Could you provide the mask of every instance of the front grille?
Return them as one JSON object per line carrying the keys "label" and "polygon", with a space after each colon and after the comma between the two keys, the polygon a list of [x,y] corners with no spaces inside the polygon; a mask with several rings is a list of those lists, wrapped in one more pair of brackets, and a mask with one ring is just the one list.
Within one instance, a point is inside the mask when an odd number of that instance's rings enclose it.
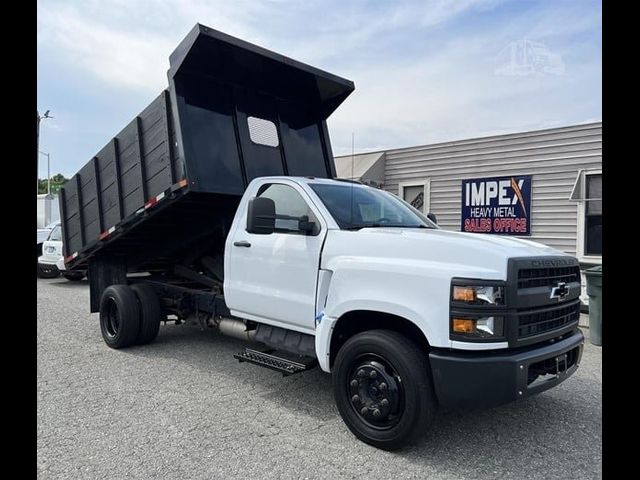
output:
{"label": "front grille", "polygon": [[518,289],[527,288],[540,287],[557,285],[560,282],[570,283],[571,282],[580,282],[580,266],[572,266],[570,267],[531,268],[520,269],[518,272]]}
{"label": "front grille", "polygon": [[[529,366],[527,384],[529,385],[535,381],[539,376],[550,375],[555,375],[559,373],[558,368],[559,367],[557,359],[558,358],[552,357],[539,362],[534,363]],[[566,371],[575,365],[578,359],[580,347],[576,347],[566,353],[566,364],[560,366]]]}
{"label": "front grille", "polygon": [[569,305],[563,306],[553,309],[548,309],[538,312],[532,311],[518,315],[518,338],[524,338],[544,333],[553,330],[558,329],[575,322],[578,322],[580,313],[580,300]]}

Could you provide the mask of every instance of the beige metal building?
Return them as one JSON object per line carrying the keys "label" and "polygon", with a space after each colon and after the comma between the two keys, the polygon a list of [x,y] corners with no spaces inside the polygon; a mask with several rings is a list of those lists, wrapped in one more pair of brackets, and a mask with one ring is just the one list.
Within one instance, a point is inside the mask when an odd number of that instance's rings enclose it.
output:
{"label": "beige metal building", "polygon": [[440,227],[460,232],[463,196],[462,180],[508,176],[531,176],[531,190],[530,235],[523,237],[546,244],[578,257],[585,267],[601,263],[602,194],[602,123],[598,122],[557,128],[461,140],[353,155],[335,157],[338,177],[356,179],[379,187],[398,195],[426,213],[435,213]]}

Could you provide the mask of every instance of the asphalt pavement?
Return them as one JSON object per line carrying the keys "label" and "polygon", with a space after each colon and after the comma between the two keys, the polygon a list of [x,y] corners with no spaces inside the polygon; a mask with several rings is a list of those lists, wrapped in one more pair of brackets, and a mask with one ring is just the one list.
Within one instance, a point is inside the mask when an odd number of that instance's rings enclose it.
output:
{"label": "asphalt pavement", "polygon": [[242,349],[242,342],[193,325],[163,325],[154,344],[115,351],[106,347],[101,337],[97,314],[88,312],[88,283],[38,279],[37,358],[37,478],[109,479],[132,478],[200,479],[231,478],[257,479],[354,478],[397,479],[593,479],[602,477],[601,348],[587,343],[579,370],[561,385],[539,395],[493,409],[470,412],[440,411],[433,427],[419,444],[394,453],[378,450],[357,440],[344,425],[334,404],[329,375],[317,369],[283,378],[279,373],[237,361],[231,356]]}

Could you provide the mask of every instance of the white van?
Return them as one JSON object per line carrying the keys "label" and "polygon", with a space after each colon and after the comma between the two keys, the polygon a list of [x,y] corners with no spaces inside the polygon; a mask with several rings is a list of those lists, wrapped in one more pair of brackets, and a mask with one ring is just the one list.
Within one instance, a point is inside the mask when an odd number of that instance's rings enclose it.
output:
{"label": "white van", "polygon": [[77,281],[82,280],[85,276],[85,272],[81,271],[67,272],[64,265],[63,253],[62,230],[60,222],[58,222],[51,231],[46,241],[43,242],[42,249],[42,254],[38,259],[38,275],[42,278],[55,278],[61,274],[67,279],[73,281]]}

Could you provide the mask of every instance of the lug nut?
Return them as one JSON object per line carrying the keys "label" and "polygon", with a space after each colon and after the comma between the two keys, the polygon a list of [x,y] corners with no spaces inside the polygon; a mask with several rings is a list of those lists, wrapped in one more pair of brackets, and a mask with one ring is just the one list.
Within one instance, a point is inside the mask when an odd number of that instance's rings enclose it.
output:
{"label": "lug nut", "polygon": [[378,408],[374,409],[372,413],[374,417],[378,418],[379,417],[381,416],[381,412]]}
{"label": "lug nut", "polygon": [[369,376],[371,379],[375,379],[377,376],[377,372],[374,370],[372,370],[369,375]]}
{"label": "lug nut", "polygon": [[357,372],[357,376],[361,378],[365,377],[366,376],[366,372],[362,369],[361,369]]}
{"label": "lug nut", "polygon": [[356,388],[354,387],[358,387],[359,383],[356,379],[355,379],[350,382],[350,386]]}
{"label": "lug nut", "polygon": [[351,399],[352,402],[355,403],[359,402],[360,401],[360,397],[357,395],[353,395]]}
{"label": "lug nut", "polygon": [[388,406],[389,405],[389,401],[385,398],[380,401],[380,406],[383,407],[383,408]]}
{"label": "lug nut", "polygon": [[363,407],[360,412],[362,414],[360,415],[366,416],[368,413],[369,409],[367,407]]}
{"label": "lug nut", "polygon": [[387,388],[387,384],[383,382],[379,384],[378,388],[382,391],[386,390]]}

